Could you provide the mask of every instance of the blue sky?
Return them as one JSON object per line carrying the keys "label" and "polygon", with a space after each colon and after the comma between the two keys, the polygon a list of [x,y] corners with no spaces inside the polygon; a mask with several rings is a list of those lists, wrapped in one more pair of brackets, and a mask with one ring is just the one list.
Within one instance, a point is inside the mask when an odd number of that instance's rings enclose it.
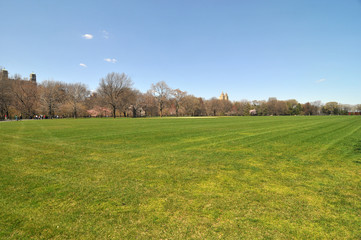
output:
{"label": "blue sky", "polygon": [[152,83],[164,80],[171,88],[178,88],[196,96],[205,98],[218,97],[222,91],[228,92],[231,100],[260,100],[275,97],[282,100],[294,98],[301,102],[321,100],[323,102],[333,101],[352,104],[361,103],[361,2],[352,0],[343,1],[337,0],[240,0],[234,1],[222,0],[194,0],[64,1],[49,0],[45,1],[32,1],[0,0],[0,20],[1,24],[0,43],[0,65],[6,68],[10,74],[18,73],[27,77],[33,70],[37,75],[39,81],[50,79],[71,83],[76,82],[83,82],[91,89],[96,89],[100,79],[110,72],[124,72],[132,78],[135,87],[143,92],[147,91]]}

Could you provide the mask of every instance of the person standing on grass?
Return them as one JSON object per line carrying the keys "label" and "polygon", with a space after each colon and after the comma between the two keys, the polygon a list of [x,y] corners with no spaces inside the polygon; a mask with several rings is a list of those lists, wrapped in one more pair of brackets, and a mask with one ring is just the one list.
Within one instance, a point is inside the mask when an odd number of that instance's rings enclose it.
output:
{"label": "person standing on grass", "polygon": [[18,117],[19,116],[15,115],[15,120],[18,121]]}

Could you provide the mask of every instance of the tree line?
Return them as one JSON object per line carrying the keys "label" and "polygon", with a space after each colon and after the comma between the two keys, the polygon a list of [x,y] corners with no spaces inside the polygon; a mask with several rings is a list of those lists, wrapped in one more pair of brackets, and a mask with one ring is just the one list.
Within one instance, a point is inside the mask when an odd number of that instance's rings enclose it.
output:
{"label": "tree line", "polygon": [[33,118],[37,115],[41,115],[47,118],[62,117],[127,117],[164,116],[244,116],[255,115],[259,116],[280,115],[315,115],[332,114],[336,115],[349,114],[349,112],[361,111],[361,104],[352,106],[335,102],[330,102],[323,104],[319,101],[301,104],[296,99],[280,100],[273,98],[266,100],[257,100],[251,101],[245,100],[233,102],[216,98],[206,99],[194,96],[179,89],[172,89],[163,81],[153,84],[147,92],[143,93],[134,88],[132,80],[126,74],[113,72],[102,78],[96,91],[91,92],[84,83],[67,83],[51,80],[47,80],[39,84],[23,80],[20,75],[16,74],[8,80],[0,80],[0,119],[19,117],[26,118]]}

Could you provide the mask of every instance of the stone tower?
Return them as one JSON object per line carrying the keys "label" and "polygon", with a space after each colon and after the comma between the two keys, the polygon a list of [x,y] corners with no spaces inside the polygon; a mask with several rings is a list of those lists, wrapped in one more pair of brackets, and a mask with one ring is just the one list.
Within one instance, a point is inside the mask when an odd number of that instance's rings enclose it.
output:
{"label": "stone tower", "polygon": [[224,94],[222,90],[221,96],[220,94],[219,100],[224,100],[228,101],[229,99],[228,94],[226,93]]}
{"label": "stone tower", "polygon": [[3,80],[8,80],[8,71],[6,69],[2,69],[0,73],[0,79]]}
{"label": "stone tower", "polygon": [[221,96],[220,94],[219,100],[224,100],[224,94],[222,90]]}
{"label": "stone tower", "polygon": [[30,81],[34,83],[36,83],[36,74],[35,73],[31,73],[30,76]]}

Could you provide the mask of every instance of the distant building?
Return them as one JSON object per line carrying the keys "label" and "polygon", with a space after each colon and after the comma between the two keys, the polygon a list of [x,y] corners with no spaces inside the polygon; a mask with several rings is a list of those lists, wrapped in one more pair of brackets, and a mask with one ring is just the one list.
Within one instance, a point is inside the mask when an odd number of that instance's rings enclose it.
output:
{"label": "distant building", "polygon": [[30,81],[37,83],[36,82],[36,74],[35,73],[31,73],[30,76]]}
{"label": "distant building", "polygon": [[36,75],[35,73],[31,73],[30,76],[30,80],[26,79],[17,79],[9,78],[8,71],[6,69],[2,69],[0,72],[0,81],[3,80],[14,80],[29,81],[35,83],[36,83]]}
{"label": "distant building", "polygon": [[229,101],[229,98],[227,93],[224,94],[222,90],[221,96],[220,94],[219,100],[224,100]]}
{"label": "distant building", "polygon": [[8,71],[6,69],[2,69],[0,73],[0,80],[8,80]]}

